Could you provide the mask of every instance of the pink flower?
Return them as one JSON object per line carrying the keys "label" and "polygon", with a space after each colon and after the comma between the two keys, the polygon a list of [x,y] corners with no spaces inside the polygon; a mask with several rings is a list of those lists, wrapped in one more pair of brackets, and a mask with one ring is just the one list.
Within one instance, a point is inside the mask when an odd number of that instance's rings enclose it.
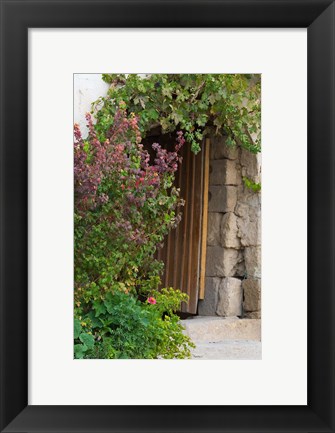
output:
{"label": "pink flower", "polygon": [[150,296],[147,300],[148,303],[152,304],[156,304],[156,302],[157,302],[155,298],[151,297]]}

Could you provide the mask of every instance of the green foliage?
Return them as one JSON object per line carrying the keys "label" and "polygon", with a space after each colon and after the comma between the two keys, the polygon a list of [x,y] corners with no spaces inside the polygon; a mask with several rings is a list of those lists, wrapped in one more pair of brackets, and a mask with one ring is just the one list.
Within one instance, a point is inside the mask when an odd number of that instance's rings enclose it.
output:
{"label": "green foliage", "polygon": [[199,143],[205,134],[213,131],[217,134],[226,134],[229,138],[227,144],[234,146],[238,144],[256,154],[261,150],[260,124],[261,110],[261,97],[260,76],[247,74],[151,74],[143,78],[136,74],[103,74],[103,80],[111,85],[107,97],[101,98],[93,106],[97,111],[97,123],[96,128],[100,138],[104,139],[106,130],[112,125],[114,115],[120,103],[125,102],[130,112],[134,112],[138,116],[140,130],[143,136],[152,128],[158,126],[164,134],[181,128],[187,141],[195,154],[200,150]]}
{"label": "green foliage", "polygon": [[[89,357],[94,347],[95,342],[94,338],[91,333],[87,333],[82,326],[82,323],[75,317],[74,324],[74,354],[76,359],[81,359],[85,357]],[[86,326],[86,323],[83,322],[83,325]]]}
{"label": "green foliage", "polygon": [[245,186],[255,192],[259,192],[261,189],[261,185],[260,183],[256,183],[252,181],[252,180],[247,177],[243,177],[243,181]]}
{"label": "green foliage", "polygon": [[[189,338],[182,333],[183,329],[174,311],[180,307],[180,302],[187,302],[187,295],[173,289],[163,289],[162,293],[157,292],[156,303],[140,302],[135,296],[119,291],[107,293],[104,298],[99,301],[86,316],[85,320],[89,325],[90,331],[95,337],[94,345],[89,341],[90,347],[87,343],[87,336],[94,338],[89,334],[81,334],[82,338],[78,338],[87,346],[86,350],[75,344],[75,356],[79,358],[84,357],[110,359],[128,359],[185,358],[190,356],[190,347],[194,347]],[[166,305],[169,310],[163,310]]]}

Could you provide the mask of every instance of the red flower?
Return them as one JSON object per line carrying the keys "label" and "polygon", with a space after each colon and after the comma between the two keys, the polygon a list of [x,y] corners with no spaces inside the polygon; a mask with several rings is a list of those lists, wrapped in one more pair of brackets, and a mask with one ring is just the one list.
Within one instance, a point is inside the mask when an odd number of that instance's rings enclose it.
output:
{"label": "red flower", "polygon": [[151,297],[150,296],[147,300],[148,303],[152,304],[156,304],[156,302],[157,302],[155,298]]}

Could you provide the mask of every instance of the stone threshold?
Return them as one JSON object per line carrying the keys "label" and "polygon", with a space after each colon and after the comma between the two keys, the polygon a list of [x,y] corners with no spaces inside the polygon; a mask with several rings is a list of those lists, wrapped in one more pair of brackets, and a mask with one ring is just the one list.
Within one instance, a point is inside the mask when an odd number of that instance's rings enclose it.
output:
{"label": "stone threshold", "polygon": [[236,317],[225,318],[216,316],[197,316],[180,321],[182,325],[185,329],[185,333],[196,343],[210,343],[221,342],[229,340],[242,340],[261,341],[261,320],[257,319],[240,319]]}
{"label": "stone threshold", "polygon": [[203,342],[196,344],[196,348],[191,351],[192,354],[191,359],[196,360],[228,360],[226,361],[235,360],[262,360],[262,347],[260,341],[252,340],[225,340],[225,341],[209,343]]}

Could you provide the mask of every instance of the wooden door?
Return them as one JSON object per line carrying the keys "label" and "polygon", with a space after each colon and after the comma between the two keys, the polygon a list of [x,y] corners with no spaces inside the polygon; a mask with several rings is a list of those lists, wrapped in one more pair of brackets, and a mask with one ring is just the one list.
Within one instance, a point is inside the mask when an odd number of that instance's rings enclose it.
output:
{"label": "wooden door", "polygon": [[176,179],[176,185],[181,191],[180,195],[185,201],[185,206],[180,208],[183,217],[176,229],[171,230],[165,240],[163,248],[158,251],[157,257],[165,263],[164,273],[162,277],[162,287],[172,287],[188,294],[189,298],[188,306],[184,302],[180,310],[185,313],[196,314],[199,296],[203,299],[206,251],[207,225],[208,172],[209,154],[209,140],[202,142],[202,150],[196,155],[192,153],[189,145],[185,144],[182,149],[183,161],[177,172]]}

